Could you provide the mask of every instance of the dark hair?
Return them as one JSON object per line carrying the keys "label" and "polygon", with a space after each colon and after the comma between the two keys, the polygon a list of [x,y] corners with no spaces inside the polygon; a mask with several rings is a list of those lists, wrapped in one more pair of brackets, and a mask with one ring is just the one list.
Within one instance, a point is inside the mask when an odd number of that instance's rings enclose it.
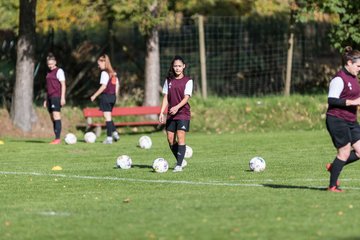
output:
{"label": "dark hair", "polygon": [[53,53],[49,52],[46,59],[48,60],[46,61],[52,60],[56,61],[56,59]]}
{"label": "dark hair", "polygon": [[175,73],[173,67],[174,62],[178,60],[182,62],[184,64],[186,64],[184,60],[181,56],[176,55],[171,62],[171,63],[170,67],[168,71],[167,78],[168,80],[176,78],[175,77]]}
{"label": "dark hair", "polygon": [[343,65],[346,65],[349,60],[353,63],[359,60],[360,60],[360,51],[356,50],[357,49],[352,49],[352,47],[351,46],[347,46],[344,48],[344,52],[342,57]]}

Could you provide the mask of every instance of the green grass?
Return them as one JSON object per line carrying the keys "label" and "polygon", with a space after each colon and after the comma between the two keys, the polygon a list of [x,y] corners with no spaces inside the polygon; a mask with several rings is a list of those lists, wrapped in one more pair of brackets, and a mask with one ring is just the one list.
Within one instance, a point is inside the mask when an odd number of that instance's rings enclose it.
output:
{"label": "green grass", "polygon": [[[174,161],[162,132],[150,134],[154,146],[149,150],[140,149],[135,146],[140,135],[123,135],[119,143],[104,146],[99,140],[94,144],[79,142],[75,145],[50,146],[46,143],[51,139],[5,139],[5,144],[0,146],[0,239],[358,239],[360,235],[359,227],[360,221],[359,200],[360,186],[360,166],[356,163],[345,168],[341,176],[344,193],[332,193],[322,190],[327,186],[329,176],[323,166],[334,158],[335,151],[325,130],[308,131],[283,131],[262,133],[220,134],[188,133],[187,142],[195,151],[183,173],[153,173],[150,167],[156,157],[165,157],[173,167]],[[248,163],[251,158],[258,155],[266,159],[267,167],[263,173],[248,172]],[[116,157],[123,153],[131,156],[134,166],[128,170],[114,169]],[[54,165],[62,166],[63,171],[51,171]]]}

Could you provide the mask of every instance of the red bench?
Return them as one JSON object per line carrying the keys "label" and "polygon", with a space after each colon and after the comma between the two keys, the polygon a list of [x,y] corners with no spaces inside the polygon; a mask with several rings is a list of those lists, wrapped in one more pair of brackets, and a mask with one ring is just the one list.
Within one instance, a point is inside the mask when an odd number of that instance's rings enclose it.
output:
{"label": "red bench", "polygon": [[[130,121],[118,122],[114,121],[114,125],[117,127],[136,126],[153,126],[157,128],[155,129],[159,129],[164,125],[158,122],[158,116],[161,111],[161,107],[157,106],[135,106],[133,107],[114,107],[112,113],[112,117],[131,116],[148,116],[148,118],[143,118],[138,121]],[[86,132],[90,129],[95,128],[96,135],[100,135],[101,132],[101,128],[106,126],[104,119],[98,123],[93,123],[93,118],[103,118],[103,112],[96,108],[83,108],[83,114],[86,119]],[[150,117],[149,115],[156,115],[156,119]]]}

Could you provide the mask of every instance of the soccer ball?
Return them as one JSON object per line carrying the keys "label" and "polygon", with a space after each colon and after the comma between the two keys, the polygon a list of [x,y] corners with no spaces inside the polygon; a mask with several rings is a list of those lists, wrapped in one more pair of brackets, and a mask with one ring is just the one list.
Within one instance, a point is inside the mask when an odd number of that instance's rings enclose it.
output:
{"label": "soccer ball", "polygon": [[85,132],[84,139],[86,143],[94,143],[96,141],[96,137],[95,133],[91,132],[87,132],[86,134]]}
{"label": "soccer ball", "polygon": [[191,158],[193,154],[193,151],[191,147],[187,145],[186,146],[185,156],[183,157],[187,158]]}
{"label": "soccer ball", "polygon": [[140,148],[145,149],[150,149],[152,145],[152,141],[150,137],[146,136],[142,136],[141,138],[140,136],[139,143]]}
{"label": "soccer ball", "polygon": [[116,165],[118,168],[125,169],[130,169],[132,165],[132,159],[127,155],[122,155],[118,157],[116,161]]}
{"label": "soccer ball", "polygon": [[163,158],[159,158],[155,159],[152,166],[155,172],[162,173],[166,172],[168,170],[169,166],[167,161]]}
{"label": "soccer ball", "polygon": [[182,165],[183,168],[187,166],[188,163],[187,162],[185,159],[183,159],[181,167]]}
{"label": "soccer ball", "polygon": [[255,157],[251,159],[249,163],[250,170],[255,172],[259,172],[264,171],[266,167],[266,163],[264,159],[260,157]]}
{"label": "soccer ball", "polygon": [[67,145],[68,144],[75,144],[77,142],[77,138],[74,134],[70,133],[68,133],[67,135],[66,133],[65,139],[64,139]]}

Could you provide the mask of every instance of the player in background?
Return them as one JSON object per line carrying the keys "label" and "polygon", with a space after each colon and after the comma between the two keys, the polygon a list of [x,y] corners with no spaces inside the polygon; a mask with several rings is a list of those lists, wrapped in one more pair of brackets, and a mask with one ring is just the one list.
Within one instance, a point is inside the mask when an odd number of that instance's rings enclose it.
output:
{"label": "player in background", "polygon": [[116,96],[118,93],[118,89],[119,82],[117,77],[117,73],[114,70],[109,59],[108,55],[104,54],[105,55],[100,56],[97,62],[99,67],[101,71],[100,82],[100,86],[98,90],[90,97],[91,101],[93,101],[99,96],[100,102],[99,100],[99,105],[100,109],[103,113],[106,123],[107,136],[103,143],[106,144],[112,144],[114,138],[114,141],[119,141],[120,137],[116,129],[112,120],[112,110],[115,104],[116,100]]}
{"label": "player in background", "polygon": [[[193,88],[193,80],[189,77],[184,75],[184,71],[186,67],[184,60],[179,56],[175,56],[171,63],[162,91],[164,95],[162,101],[161,112],[159,116],[159,123],[166,123],[167,141],[168,139],[169,146],[177,161],[177,163],[173,171],[178,172],[182,171],[182,164],[185,154],[186,149],[185,136],[189,130],[191,113],[188,101],[192,94]],[[167,117],[165,120],[164,111],[168,108]]]}
{"label": "player in background", "polygon": [[360,104],[360,88],[358,76],[360,69],[360,51],[353,50],[350,46],[346,47],[342,58],[343,64],[342,68],[330,82],[328,97],[328,108],[326,116],[326,123],[327,129],[331,137],[333,143],[337,151],[336,157],[332,163],[327,164],[326,168],[330,173],[330,182],[328,190],[334,192],[339,192],[343,191],[339,187],[338,178],[344,166],[358,160],[360,155],[360,126],[357,120],[357,109]]}
{"label": "player in background", "polygon": [[55,135],[55,139],[49,143],[52,144],[60,144],[61,142],[60,136],[62,128],[61,117],[60,111],[62,106],[66,104],[65,96],[66,92],[65,75],[63,70],[57,67],[56,57],[50,52],[47,57],[47,65],[49,70],[46,76],[46,85],[47,95],[44,101],[43,106],[48,109],[51,119],[53,123],[53,128]]}

